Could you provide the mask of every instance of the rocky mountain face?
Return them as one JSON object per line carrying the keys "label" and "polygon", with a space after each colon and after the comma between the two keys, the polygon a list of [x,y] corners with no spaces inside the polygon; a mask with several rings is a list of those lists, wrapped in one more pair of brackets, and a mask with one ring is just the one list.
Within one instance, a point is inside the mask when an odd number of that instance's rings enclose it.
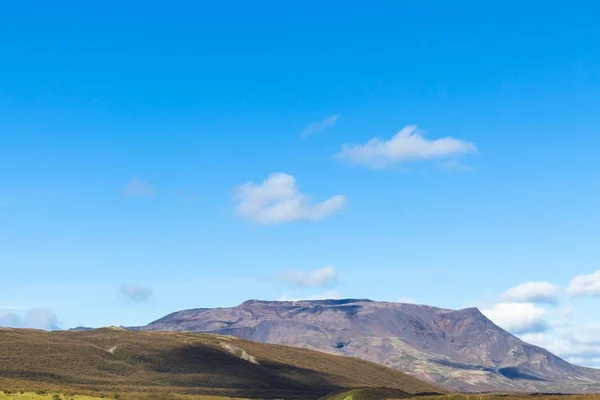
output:
{"label": "rocky mountain face", "polygon": [[233,308],[195,309],[176,312],[138,329],[152,330],[204,332],[228,335],[259,342],[280,344],[311,349],[329,353],[356,357],[394,368],[448,389],[466,391],[588,392],[600,390],[600,371],[575,366],[539,347],[528,344],[497,326],[475,308],[452,310],[421,305],[381,302],[353,299],[339,300],[276,302],[251,300]]}

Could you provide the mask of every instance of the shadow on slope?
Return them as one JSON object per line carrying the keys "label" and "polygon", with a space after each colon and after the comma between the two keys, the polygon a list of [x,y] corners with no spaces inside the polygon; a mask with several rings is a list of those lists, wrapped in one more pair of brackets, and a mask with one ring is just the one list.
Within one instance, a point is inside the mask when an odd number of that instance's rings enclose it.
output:
{"label": "shadow on slope", "polygon": [[[139,332],[116,329],[52,332],[10,329],[0,331],[0,387],[54,389],[74,388],[97,391],[199,394],[252,398],[315,399],[327,394],[353,388],[387,386],[408,393],[441,391],[435,387],[398,371],[365,361],[290,347],[252,342],[219,335],[166,332]],[[242,353],[252,358],[243,359]]]}

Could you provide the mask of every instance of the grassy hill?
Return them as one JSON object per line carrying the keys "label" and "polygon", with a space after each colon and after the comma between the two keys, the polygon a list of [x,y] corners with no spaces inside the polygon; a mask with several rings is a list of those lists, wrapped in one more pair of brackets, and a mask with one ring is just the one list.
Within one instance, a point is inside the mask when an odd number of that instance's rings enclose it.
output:
{"label": "grassy hill", "polygon": [[412,395],[403,391],[397,389],[381,388],[359,388],[357,389],[345,390],[345,391],[329,395],[324,398],[324,400],[377,400],[381,399],[390,400],[398,400],[413,397]]}
{"label": "grassy hill", "polygon": [[160,395],[164,398],[183,398],[187,395],[196,395],[253,398],[316,399],[327,394],[355,388],[385,387],[409,394],[424,392],[441,392],[438,388],[395,370],[354,358],[341,357],[303,349],[246,341],[227,336],[190,333],[126,331],[115,327],[95,330],[46,332],[36,330],[0,329],[0,389],[14,390],[21,389],[56,391],[63,393],[106,393],[109,399],[115,392],[133,399],[135,393],[144,393],[143,398]]}

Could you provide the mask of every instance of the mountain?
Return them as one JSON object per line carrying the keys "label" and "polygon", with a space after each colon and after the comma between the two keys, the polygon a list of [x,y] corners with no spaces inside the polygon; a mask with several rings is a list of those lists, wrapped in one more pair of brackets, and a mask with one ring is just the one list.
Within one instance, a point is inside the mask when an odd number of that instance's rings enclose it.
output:
{"label": "mountain", "polygon": [[403,398],[425,392],[444,392],[432,385],[390,368],[354,358],[336,356],[304,349],[246,341],[231,336],[190,333],[158,332],[140,332],[114,327],[93,330],[48,332],[39,330],[9,329],[0,328],[0,390],[13,391],[24,388],[30,390],[55,390],[64,393],[102,392],[106,394],[121,393],[123,399],[191,399],[183,395],[200,395],[241,397],[246,398],[316,399],[331,393],[367,387],[392,389]]}
{"label": "mountain", "polygon": [[497,326],[475,308],[452,310],[420,305],[383,302],[355,299],[338,300],[274,302],[251,300],[233,308],[197,309],[176,312],[138,329],[145,330],[209,332],[230,335],[249,340],[312,349],[327,353],[356,357],[390,367],[451,390],[470,391],[584,392],[600,390],[600,371],[575,366],[539,347],[528,344]]}
{"label": "mountain", "polygon": [[94,328],[82,326],[77,326],[77,327],[69,329],[71,331],[82,331],[93,330]]}

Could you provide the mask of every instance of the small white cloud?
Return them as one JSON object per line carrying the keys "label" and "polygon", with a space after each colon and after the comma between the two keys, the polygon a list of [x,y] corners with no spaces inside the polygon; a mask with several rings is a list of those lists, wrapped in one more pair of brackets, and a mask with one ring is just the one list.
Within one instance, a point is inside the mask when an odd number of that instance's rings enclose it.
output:
{"label": "small white cloud", "polygon": [[321,132],[330,127],[334,125],[340,116],[337,114],[328,117],[321,121],[313,123],[304,128],[301,134],[301,138],[306,138],[311,135]]}
{"label": "small white cloud", "polygon": [[313,300],[320,300],[339,299],[340,297],[339,293],[335,291],[326,291],[326,292],[301,298],[299,297],[290,296],[286,294],[283,295],[278,298],[277,301],[290,301]]}
{"label": "small white cloud", "polygon": [[149,288],[145,286],[132,283],[128,283],[121,286],[119,292],[124,296],[133,302],[139,304],[147,302],[153,295],[153,291]]}
{"label": "small white cloud", "polygon": [[501,297],[504,302],[520,302],[527,303],[531,302],[536,303],[556,303],[558,291],[558,287],[548,282],[526,282],[510,289],[501,294]]}
{"label": "small white cloud", "polygon": [[322,268],[311,271],[302,271],[291,269],[285,271],[278,276],[277,279],[282,282],[299,287],[322,287],[327,286],[335,282],[338,276],[337,269],[333,266],[329,265]]}
{"label": "small white cloud", "polygon": [[27,310],[24,315],[8,310],[0,310],[0,326],[19,328],[28,328],[48,330],[58,330],[60,324],[58,318],[50,309],[44,308],[32,308]]}
{"label": "small white cloud", "polygon": [[391,165],[411,161],[420,161],[458,156],[478,150],[473,143],[467,142],[450,137],[429,140],[424,137],[424,133],[415,126],[411,125],[405,127],[388,141],[375,138],[363,145],[344,145],[337,157],[372,168],[381,169]]}
{"label": "small white cloud", "polygon": [[320,203],[312,204],[310,197],[300,192],[299,188],[294,177],[284,173],[274,173],[260,184],[250,182],[238,187],[236,197],[239,202],[236,208],[238,214],[253,221],[264,225],[303,220],[322,220],[342,208],[347,201],[344,195],[336,195]]}
{"label": "small white cloud", "polygon": [[147,183],[135,177],[125,188],[125,195],[129,197],[153,197],[156,193],[155,189]]}
{"label": "small white cloud", "polygon": [[577,297],[586,296],[600,296],[600,269],[591,274],[585,275],[579,275],[574,277],[571,281],[567,289],[567,293],[571,296]]}
{"label": "small white cloud", "polygon": [[515,334],[520,334],[536,332],[542,332],[548,330],[548,325],[545,319],[547,314],[546,310],[531,303],[498,303],[488,309],[482,309],[481,312],[494,323],[506,330]]}
{"label": "small white cloud", "polygon": [[397,303],[412,304],[416,304],[415,300],[411,299],[413,298],[405,297],[401,297],[396,301]]}

